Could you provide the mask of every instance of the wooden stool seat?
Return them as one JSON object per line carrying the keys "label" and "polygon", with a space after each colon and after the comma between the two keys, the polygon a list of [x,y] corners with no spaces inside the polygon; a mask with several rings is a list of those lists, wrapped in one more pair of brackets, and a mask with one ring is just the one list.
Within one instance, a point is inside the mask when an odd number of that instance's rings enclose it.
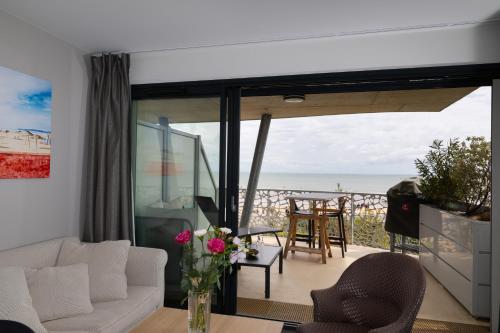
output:
{"label": "wooden stool seat", "polygon": [[330,243],[333,245],[339,245],[341,248],[343,258],[346,255],[343,253],[347,251],[347,241],[344,222],[344,213],[346,201],[345,198],[339,198],[339,209],[329,209],[325,212],[325,216],[330,219],[331,218],[336,218],[338,222],[338,226],[339,232],[338,236],[336,235],[329,235],[329,239],[333,242]]}
{"label": "wooden stool seat", "polygon": [[[326,264],[327,249],[328,251],[328,256],[332,258],[331,248],[326,226],[328,219],[325,214],[321,215],[318,210],[314,208],[315,204],[314,202],[312,213],[302,214],[302,211],[297,209],[296,202],[292,199],[290,199],[290,224],[283,257],[287,258],[288,251],[292,251],[293,254],[295,251],[321,254],[322,258],[322,263]],[[319,245],[320,243],[319,249],[301,246],[296,246],[297,228],[298,221],[302,219],[308,221],[308,223],[317,223],[319,227]],[[323,204],[322,210],[326,210],[326,201]]]}
{"label": "wooden stool seat", "polygon": [[298,211],[294,212],[294,215],[300,216],[306,217],[304,218],[310,217],[314,215],[313,211],[305,210],[296,210]]}

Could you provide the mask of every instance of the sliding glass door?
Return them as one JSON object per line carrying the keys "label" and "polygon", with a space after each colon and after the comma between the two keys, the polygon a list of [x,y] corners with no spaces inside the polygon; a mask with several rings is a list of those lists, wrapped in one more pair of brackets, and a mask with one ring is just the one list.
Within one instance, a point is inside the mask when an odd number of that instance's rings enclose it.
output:
{"label": "sliding glass door", "polygon": [[[135,100],[133,104],[134,114],[134,140],[135,145],[133,171],[136,245],[165,249],[169,256],[165,274],[165,305],[179,308],[186,295],[181,288],[181,278],[180,261],[182,254],[182,247],[175,243],[174,237],[182,231],[206,228],[211,224],[231,227],[235,213],[226,212],[227,202],[237,203],[237,198],[228,196],[237,193],[237,181],[228,178],[227,167],[234,168],[234,164],[228,162],[227,145],[228,111],[228,99],[224,93],[219,96],[211,97],[161,98]],[[230,295],[224,292],[216,292],[213,300],[215,312],[230,312],[233,307]],[[212,201],[217,210],[208,214],[200,209],[196,199],[200,196]],[[223,287],[234,285],[233,276],[225,276]],[[228,186],[235,186],[236,190],[229,190]],[[230,104],[239,103],[239,100]]]}

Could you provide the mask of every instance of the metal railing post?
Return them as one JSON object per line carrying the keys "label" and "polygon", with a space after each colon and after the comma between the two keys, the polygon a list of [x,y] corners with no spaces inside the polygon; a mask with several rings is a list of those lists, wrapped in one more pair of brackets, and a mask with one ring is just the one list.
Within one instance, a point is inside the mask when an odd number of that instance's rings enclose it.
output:
{"label": "metal railing post", "polygon": [[351,212],[350,216],[351,228],[351,241],[353,245],[354,243],[354,231],[355,213],[355,206],[354,197],[354,193],[351,193],[351,199],[350,197],[351,205]]}

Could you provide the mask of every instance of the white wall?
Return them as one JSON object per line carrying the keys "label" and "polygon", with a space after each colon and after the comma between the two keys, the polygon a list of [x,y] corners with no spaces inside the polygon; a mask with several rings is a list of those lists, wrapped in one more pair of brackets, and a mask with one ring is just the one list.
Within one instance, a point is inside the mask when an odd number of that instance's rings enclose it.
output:
{"label": "white wall", "polygon": [[15,18],[0,11],[0,65],[51,81],[53,91],[52,120],[53,140],[50,179],[32,179],[0,180],[0,249],[9,248],[52,238],[70,235],[77,235],[79,231],[80,187],[81,178],[84,120],[87,83],[86,69],[81,52],[65,43]]}
{"label": "white wall", "polygon": [[498,40],[500,22],[492,22],[477,26],[465,26],[436,29],[426,29],[337,37],[213,47],[197,48],[138,53],[132,55],[131,82],[136,84],[141,83],[169,82],[282,75],[378,69],[500,62],[500,44]]}

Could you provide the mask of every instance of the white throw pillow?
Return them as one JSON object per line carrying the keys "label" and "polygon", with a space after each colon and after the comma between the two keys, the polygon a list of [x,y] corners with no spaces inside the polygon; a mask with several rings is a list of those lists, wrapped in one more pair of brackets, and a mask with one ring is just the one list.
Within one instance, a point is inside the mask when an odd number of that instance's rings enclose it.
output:
{"label": "white throw pillow", "polygon": [[75,265],[56,267],[48,267],[40,269],[27,269],[26,274],[29,291],[33,302],[33,306],[37,312],[41,322],[85,314],[93,312],[93,309],[90,298],[89,277],[88,264],[77,264]]}
{"label": "white throw pillow", "polygon": [[9,320],[22,323],[29,327],[36,333],[47,333],[47,331],[42,325],[36,311],[33,306],[31,297],[29,293],[24,270],[22,267],[5,267],[0,269],[0,320]]}
{"label": "white throw pillow", "polygon": [[64,240],[58,259],[58,266],[64,266],[82,263],[88,263],[90,287],[90,297],[92,302],[97,302],[117,300],[127,298],[127,280],[125,272],[130,245],[130,241],[126,240],[120,241],[107,241],[100,243],[82,243],[72,240]]}

